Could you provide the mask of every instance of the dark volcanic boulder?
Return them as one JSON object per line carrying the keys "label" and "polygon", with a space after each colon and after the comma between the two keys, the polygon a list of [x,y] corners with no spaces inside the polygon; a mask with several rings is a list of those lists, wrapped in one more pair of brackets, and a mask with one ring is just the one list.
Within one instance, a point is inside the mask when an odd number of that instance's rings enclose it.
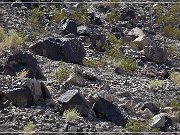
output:
{"label": "dark volcanic boulder", "polygon": [[168,58],[167,50],[163,47],[162,47],[155,45],[153,46],[148,46],[144,47],[144,53],[147,58],[152,61],[158,63],[156,64],[161,64],[165,62]]}
{"label": "dark volcanic boulder", "polygon": [[87,101],[86,101],[78,91],[79,90],[68,90],[68,91],[61,95],[58,100],[60,104],[62,104],[63,111],[70,109],[76,108],[79,113],[83,116],[88,116],[88,115],[90,108]]}
{"label": "dark volcanic boulder", "polygon": [[19,72],[23,71],[23,70],[27,71],[27,75],[26,76],[30,78],[33,78],[40,79],[44,77],[40,68],[37,61],[32,55],[25,52],[23,52],[20,50],[15,50],[7,57],[7,61],[5,63],[4,70],[4,74],[8,74],[9,75],[14,76]]}
{"label": "dark volcanic boulder", "polygon": [[5,95],[5,98],[11,101],[15,106],[22,107],[30,107],[33,103],[33,98],[31,92],[31,90],[27,88],[19,88],[21,89],[17,89],[9,92]]}
{"label": "dark volcanic boulder", "polygon": [[127,119],[128,120],[126,115],[124,113],[123,115],[123,110],[122,110],[118,108],[113,104],[103,98],[99,97],[99,98],[94,104],[93,109],[97,116],[100,117],[107,119],[119,126],[125,126],[125,124],[127,123]]}
{"label": "dark volcanic boulder", "polygon": [[130,19],[134,19],[136,17],[134,8],[132,7],[126,7],[122,9],[121,14],[122,19],[125,20],[129,21]]}
{"label": "dark volcanic boulder", "polygon": [[30,46],[31,51],[39,55],[44,56],[50,59],[55,60],[62,60],[66,62],[79,63],[81,63],[86,54],[85,50],[82,44],[78,39],[62,38],[58,39],[54,38],[49,38],[41,40],[34,44]]}
{"label": "dark volcanic boulder", "polygon": [[141,110],[145,110],[147,107],[152,113],[156,114],[159,113],[160,109],[155,103],[151,102],[147,102],[142,105]]}
{"label": "dark volcanic boulder", "polygon": [[90,28],[86,26],[78,26],[77,29],[77,34],[83,36],[90,36],[91,32],[92,33]]}
{"label": "dark volcanic boulder", "polygon": [[64,33],[66,34],[70,33],[75,34],[77,34],[77,25],[75,21],[67,19],[63,24],[63,27],[62,25]]}

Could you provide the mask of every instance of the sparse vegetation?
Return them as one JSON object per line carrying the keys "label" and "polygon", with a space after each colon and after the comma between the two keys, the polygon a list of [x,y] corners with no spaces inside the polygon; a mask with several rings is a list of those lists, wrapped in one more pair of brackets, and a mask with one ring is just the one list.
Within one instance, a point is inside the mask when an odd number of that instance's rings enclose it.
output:
{"label": "sparse vegetation", "polygon": [[179,26],[180,20],[179,14],[180,10],[180,4],[176,4],[172,5],[170,9],[165,8],[162,6],[158,6],[156,10],[157,19],[157,23],[162,25],[161,32],[163,35],[177,39],[180,39],[180,30]]}
{"label": "sparse vegetation", "polygon": [[180,107],[180,96],[176,99],[174,99],[170,101],[169,106],[176,107]]}
{"label": "sparse vegetation", "polygon": [[180,86],[180,72],[172,72],[170,75],[170,79],[179,86]]}
{"label": "sparse vegetation", "polygon": [[100,68],[105,66],[105,63],[101,60],[103,59],[90,59],[84,58],[83,60],[83,64],[90,67],[97,67],[95,68],[99,67],[100,67]]}
{"label": "sparse vegetation", "polygon": [[164,80],[151,80],[149,83],[149,88],[152,89],[162,88],[165,84]]}
{"label": "sparse vegetation", "polygon": [[62,62],[59,64],[59,68],[57,72],[56,70],[55,76],[55,79],[59,81],[60,82],[64,81],[64,80],[68,79],[69,75],[73,73],[73,69],[72,69],[68,67]]}
{"label": "sparse vegetation", "polygon": [[24,69],[22,70],[21,71],[16,73],[16,77],[17,76],[21,78],[24,78],[28,76],[29,71]]}
{"label": "sparse vegetation", "polygon": [[33,123],[29,122],[24,128],[24,134],[27,135],[31,135],[35,128],[35,125]]}
{"label": "sparse vegetation", "polygon": [[2,34],[0,37],[1,42],[0,43],[0,49],[5,49],[16,48],[23,44],[25,42],[25,38],[21,36],[23,35],[19,33],[14,30],[10,30],[6,33],[3,28],[0,27],[0,31]]}
{"label": "sparse vegetation", "polygon": [[118,67],[126,71],[127,72],[131,72],[136,70],[137,69],[137,65],[135,61],[132,60],[134,59],[128,58],[121,58],[118,63],[115,64],[115,67]]}
{"label": "sparse vegetation", "polygon": [[109,14],[108,12],[105,19],[107,22],[114,23],[112,22],[117,22],[122,20],[120,14],[119,16],[117,12],[113,10],[113,12],[112,10]]}
{"label": "sparse vegetation", "polygon": [[77,111],[76,109],[70,109],[65,111],[64,111],[63,115],[66,120],[68,121],[72,121],[77,120],[80,116],[80,115]]}
{"label": "sparse vegetation", "polygon": [[131,132],[157,132],[160,130],[156,128],[151,128],[148,124],[148,123],[143,122],[135,120],[129,120],[125,127],[126,127],[127,130]]}

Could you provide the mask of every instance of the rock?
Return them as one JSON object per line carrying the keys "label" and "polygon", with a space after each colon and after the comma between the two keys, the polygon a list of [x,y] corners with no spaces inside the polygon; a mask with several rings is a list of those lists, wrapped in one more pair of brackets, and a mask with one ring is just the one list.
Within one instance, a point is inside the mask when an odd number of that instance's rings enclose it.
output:
{"label": "rock", "polygon": [[111,121],[112,122],[119,126],[125,126],[125,125],[127,121],[127,115],[126,117],[123,113],[123,110],[120,108],[118,108],[113,104],[103,98],[99,97],[99,99],[94,103],[93,108],[94,111],[97,116],[100,117],[104,118]]}
{"label": "rock", "polygon": [[148,37],[144,36],[140,36],[138,37],[132,42],[136,44],[136,46],[140,49],[138,50],[142,50],[145,46],[150,46],[154,45],[153,41]]}
{"label": "rock", "polygon": [[4,71],[3,66],[3,65],[0,64],[0,74],[3,73],[3,69]]}
{"label": "rock", "polygon": [[5,93],[1,91],[0,92],[0,100],[2,100],[5,95]]}
{"label": "rock", "polygon": [[128,36],[132,37],[133,40],[137,38],[138,37],[144,37],[145,36],[144,32],[139,28],[138,27],[134,28],[130,31],[128,32],[127,36]]}
{"label": "rock", "polygon": [[20,50],[13,50],[11,54],[7,57],[7,61],[5,63],[4,70],[4,74],[7,74],[12,76],[16,76],[18,74],[16,73],[23,72],[24,70],[26,77],[40,79],[44,78],[44,77],[40,68],[37,61],[32,55],[25,52],[23,52]]}
{"label": "rock", "polygon": [[151,102],[147,102],[142,105],[141,110],[145,110],[147,107],[152,113],[156,114],[159,113],[160,109],[155,103]]}
{"label": "rock", "polygon": [[99,35],[93,34],[95,35],[91,35],[91,39],[89,40],[91,40],[91,44],[96,50],[101,52],[105,50],[105,45],[107,44],[106,37],[105,35],[97,34]]}
{"label": "rock", "polygon": [[170,117],[169,118],[168,114],[164,113],[159,113],[161,114],[156,115],[152,118],[152,122],[150,124],[151,128],[152,127],[160,128],[161,131],[166,131],[170,125],[171,127],[172,125],[172,121]]}
{"label": "rock", "polygon": [[64,30],[65,34],[72,33],[76,35],[77,33],[77,25],[75,21],[67,19],[64,23],[62,27],[63,27],[63,32]]}
{"label": "rock", "polygon": [[90,36],[91,34],[92,33],[90,28],[86,26],[78,26],[77,29],[77,34],[81,36]]}
{"label": "rock", "polygon": [[2,101],[0,99],[0,109],[3,109],[4,107],[4,105]]}
{"label": "rock", "polygon": [[71,74],[68,79],[67,79],[65,83],[69,84],[70,85],[83,86],[87,85],[86,84],[86,80],[82,75],[78,74]]}
{"label": "rock", "polygon": [[33,102],[35,103],[42,97],[43,99],[47,98],[51,98],[51,97],[50,93],[46,87],[43,83],[35,79],[31,79],[31,80],[26,81],[24,85],[22,86],[29,88],[31,91],[31,93],[33,97]]}
{"label": "rock", "polygon": [[115,67],[115,73],[119,75],[122,75],[126,73],[122,68],[117,67],[116,69]]}
{"label": "rock", "polygon": [[81,63],[86,54],[85,50],[82,44],[78,39],[62,38],[59,39],[55,38],[45,38],[47,39],[43,39],[34,44],[30,46],[31,51],[39,55],[44,56],[50,59],[55,60],[62,60],[66,62],[79,63]]}
{"label": "rock", "polygon": [[88,116],[88,115],[90,108],[87,101],[86,101],[78,91],[79,90],[68,90],[68,91],[61,95],[58,100],[59,103],[62,104],[62,110],[64,111],[70,109],[76,108],[79,113],[83,116]]}
{"label": "rock", "polygon": [[129,21],[130,19],[134,19],[135,17],[135,11],[133,7],[126,7],[122,9],[121,14],[122,19],[125,20]]}
{"label": "rock", "polygon": [[144,47],[144,55],[150,60],[158,64],[163,64],[168,58],[167,50],[163,47],[157,46],[148,46]]}
{"label": "rock", "polygon": [[154,116],[152,112],[147,108],[143,111],[143,114],[144,118],[148,119],[153,117]]}
{"label": "rock", "polygon": [[131,93],[129,91],[125,91],[121,93],[120,92],[120,97],[131,97]]}
{"label": "rock", "polygon": [[102,13],[106,13],[109,9],[110,11],[110,6],[109,5],[99,4],[101,5],[97,5],[97,10]]}
{"label": "rock", "polygon": [[132,37],[130,36],[124,36],[121,38],[122,42],[126,43],[130,43],[132,41]]}
{"label": "rock", "polygon": [[31,93],[31,90],[27,88],[21,88],[8,92],[5,96],[5,98],[11,101],[15,106],[22,107],[30,107],[33,103],[33,97]]}

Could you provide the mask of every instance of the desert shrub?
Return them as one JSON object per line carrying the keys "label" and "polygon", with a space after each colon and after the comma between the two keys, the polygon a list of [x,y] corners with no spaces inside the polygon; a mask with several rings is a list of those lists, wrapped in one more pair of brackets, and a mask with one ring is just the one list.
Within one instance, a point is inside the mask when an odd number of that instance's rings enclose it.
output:
{"label": "desert shrub", "polygon": [[117,21],[121,21],[122,19],[120,15],[117,14],[119,13],[115,13],[117,12],[113,10],[109,13],[107,13],[105,20],[110,23],[117,22]]}
{"label": "desert shrub", "polygon": [[122,58],[118,60],[120,61],[116,63],[115,66],[116,67],[118,67],[126,71],[127,72],[131,72],[136,70],[137,69],[137,65],[135,61],[133,59],[129,58]]}
{"label": "desert shrub", "polygon": [[156,8],[157,23],[162,25],[161,29],[161,33],[166,36],[171,37],[176,39],[180,39],[180,30],[179,26],[180,20],[179,14],[180,10],[180,5],[178,2],[177,4],[173,4],[169,9],[165,8],[162,6],[161,5]]}
{"label": "desert shrub", "polygon": [[56,71],[54,76],[57,81],[61,82],[66,80],[67,78],[68,80],[69,75],[73,73],[74,70],[71,68],[70,68],[67,66],[62,62],[59,64],[59,69]]}
{"label": "desert shrub", "polygon": [[90,67],[97,67],[95,68],[99,67],[100,67],[100,68],[105,66],[105,64],[100,57],[100,59],[90,59],[84,58],[82,62],[84,63],[82,64]]}
{"label": "desert shrub", "polygon": [[162,88],[165,84],[164,80],[151,80],[149,83],[149,88],[152,89]]}
{"label": "desert shrub", "polygon": [[9,30],[8,32],[4,34],[4,40],[3,38],[1,43],[0,41],[0,49],[7,49],[16,48],[23,44],[25,41],[25,37],[22,37],[21,34],[20,34],[14,30]]}
{"label": "desert shrub", "polygon": [[62,19],[66,19],[67,17],[66,12],[65,14],[64,10],[60,10],[56,8],[53,12],[53,16],[52,19],[56,22],[58,22],[62,20]]}
{"label": "desert shrub", "polygon": [[170,75],[170,79],[179,86],[180,86],[180,72],[172,72]]}
{"label": "desert shrub", "polygon": [[35,125],[33,123],[29,122],[24,128],[24,134],[27,135],[31,135],[35,127]]}
{"label": "desert shrub", "polygon": [[80,114],[75,110],[77,109],[70,109],[65,111],[64,111],[63,115],[66,120],[68,121],[72,121],[77,120],[80,116]]}
{"label": "desert shrub", "polygon": [[129,120],[125,127],[126,127],[127,130],[131,132],[157,132],[160,130],[156,128],[151,128],[148,124],[148,123],[143,122],[135,120]]}
{"label": "desert shrub", "polygon": [[28,14],[29,12],[29,16],[28,20],[30,25],[36,27],[38,26],[36,25],[40,25],[40,23],[39,18],[43,15],[43,11],[42,11],[38,8],[34,8],[30,10],[29,10]]}

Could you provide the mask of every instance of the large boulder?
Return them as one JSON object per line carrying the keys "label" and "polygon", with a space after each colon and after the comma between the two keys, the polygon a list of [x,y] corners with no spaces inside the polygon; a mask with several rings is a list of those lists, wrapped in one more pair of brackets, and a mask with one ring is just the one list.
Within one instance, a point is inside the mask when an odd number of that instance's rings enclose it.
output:
{"label": "large boulder", "polygon": [[158,105],[152,102],[146,102],[142,105],[141,110],[145,110],[147,107],[152,113],[156,114],[159,113],[160,109],[159,106],[156,106]]}
{"label": "large boulder", "polygon": [[104,118],[108,120],[109,120],[119,126],[125,126],[125,123],[126,125],[128,119],[127,118],[127,117],[123,111],[123,109],[121,108],[117,108],[117,106],[116,106],[110,102],[101,97],[99,97],[96,101],[93,106],[93,109],[95,113],[98,117]]}
{"label": "large boulder", "polygon": [[86,54],[85,50],[81,42],[77,39],[73,38],[74,39],[68,38],[59,38],[61,39],[55,38],[45,38],[47,39],[43,39],[30,46],[30,50],[39,55],[44,56],[50,59],[54,60],[58,60],[68,62],[77,63],[81,63]]}
{"label": "large boulder", "polygon": [[23,83],[22,88],[18,88],[13,90],[6,93],[4,97],[12,102],[15,106],[22,107],[29,107],[34,104],[35,104],[42,99],[51,99],[51,96],[48,90],[45,85],[41,82],[35,79],[29,79],[31,80],[26,80],[24,84]]}
{"label": "large boulder", "polygon": [[72,33],[73,34],[77,34],[77,23],[75,21],[67,19],[63,24],[63,27],[62,25],[64,33],[67,34]]}
{"label": "large boulder", "polygon": [[137,38],[138,37],[142,37],[146,35],[144,33],[140,28],[136,27],[134,28],[130,31],[129,31],[127,35],[132,37],[133,39],[133,40]]}
{"label": "large boulder", "polygon": [[4,74],[7,74],[12,76],[16,76],[18,74],[16,73],[23,72],[21,71],[27,72],[26,75],[26,77],[40,79],[44,77],[36,59],[30,54],[25,52],[23,52],[20,50],[13,50],[9,56],[7,57],[7,61],[5,63],[4,70]]}
{"label": "large boulder", "polygon": [[92,33],[90,28],[86,26],[78,26],[77,29],[77,34],[83,36],[90,36],[91,34]]}
{"label": "large boulder", "polygon": [[131,19],[135,19],[136,15],[135,14],[135,9],[132,7],[124,7],[121,11],[121,16],[123,20],[125,20],[129,21]]}
{"label": "large boulder", "polygon": [[168,127],[171,126],[172,126],[172,120],[168,114],[164,113],[159,113],[161,114],[156,115],[153,117],[151,122],[150,125],[152,127],[160,128],[161,131],[167,131]]}
{"label": "large boulder", "polygon": [[89,112],[90,112],[90,108],[87,101],[83,97],[78,91],[79,90],[68,90],[68,91],[61,95],[58,100],[59,103],[62,104],[62,110],[64,111],[70,109],[76,108],[77,111],[83,116],[88,116]]}
{"label": "large boulder", "polygon": [[20,107],[30,107],[33,103],[33,97],[31,93],[31,90],[27,88],[19,88],[12,91],[9,91],[5,96],[5,98],[11,101],[13,105]]}
{"label": "large boulder", "polygon": [[144,54],[146,57],[147,58],[152,61],[158,64],[163,64],[168,59],[168,55],[167,51],[164,47],[156,46],[158,45],[154,45],[152,46],[148,46],[144,47]]}

